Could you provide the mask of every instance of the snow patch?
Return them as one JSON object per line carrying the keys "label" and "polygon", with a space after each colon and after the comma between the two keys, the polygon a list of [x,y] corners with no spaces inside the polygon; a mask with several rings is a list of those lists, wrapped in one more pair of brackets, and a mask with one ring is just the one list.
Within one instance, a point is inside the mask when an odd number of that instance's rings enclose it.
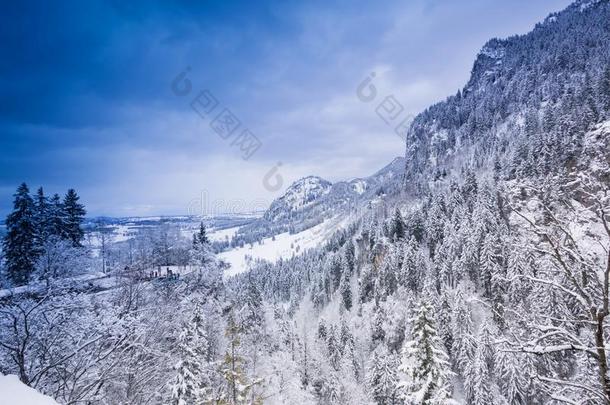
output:
{"label": "snow patch", "polygon": [[350,219],[342,219],[338,217],[334,217],[302,232],[295,234],[291,234],[287,232],[263,239],[260,243],[249,244],[242,247],[219,253],[218,258],[230,265],[229,269],[225,271],[225,277],[229,277],[247,271],[257,260],[264,260],[274,263],[281,259],[287,259],[300,254],[309,249],[314,248],[322,244],[333,233],[337,230],[346,227]]}
{"label": "snow patch", "polygon": [[16,375],[0,375],[0,404],[5,405],[58,405],[58,403],[51,398],[22,383]]}

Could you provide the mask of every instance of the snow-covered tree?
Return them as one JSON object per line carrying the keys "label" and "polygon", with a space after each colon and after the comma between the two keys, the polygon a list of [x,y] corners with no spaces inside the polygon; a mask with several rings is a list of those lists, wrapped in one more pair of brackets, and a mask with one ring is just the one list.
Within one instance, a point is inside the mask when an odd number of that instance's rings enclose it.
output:
{"label": "snow-covered tree", "polygon": [[398,403],[398,391],[397,387],[398,381],[398,377],[397,368],[399,363],[396,355],[388,351],[384,344],[379,344],[372,354],[372,357],[367,368],[367,382],[370,388],[371,394],[378,405],[393,405]]}
{"label": "snow-covered tree", "polygon": [[62,206],[65,217],[64,220],[64,229],[66,233],[66,238],[70,240],[76,246],[81,246],[81,242],[84,236],[84,232],[81,227],[85,217],[86,211],[83,205],[79,203],[80,198],[74,189],[69,189],[64,198]]}
{"label": "snow-covered tree", "polygon": [[26,283],[35,269],[36,260],[39,253],[35,243],[36,231],[36,220],[34,210],[34,203],[30,195],[27,185],[23,183],[18,188],[14,196],[14,208],[13,212],[9,214],[6,220],[6,225],[7,231],[3,241],[3,249],[6,262],[6,268],[8,279],[15,285],[20,285]]}
{"label": "snow-covered tree", "polygon": [[401,396],[406,404],[423,404],[428,405],[445,404],[449,402],[451,395],[451,389],[449,381],[452,374],[447,354],[443,349],[443,344],[438,336],[433,320],[432,307],[424,301],[419,306],[417,314],[412,326],[411,339],[406,342],[401,352],[401,363],[398,369],[400,373],[400,379],[397,385]]}

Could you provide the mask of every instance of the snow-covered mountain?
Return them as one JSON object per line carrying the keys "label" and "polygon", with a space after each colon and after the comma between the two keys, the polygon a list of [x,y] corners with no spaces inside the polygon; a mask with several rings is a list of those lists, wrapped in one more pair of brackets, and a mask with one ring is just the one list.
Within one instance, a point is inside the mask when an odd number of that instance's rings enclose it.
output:
{"label": "snow-covered mountain", "polygon": [[[316,176],[305,177],[290,185],[265,214],[240,228],[218,229],[193,239],[164,224],[139,233],[132,243],[115,243],[106,255],[112,289],[86,294],[70,287],[65,297],[55,287],[41,301],[7,290],[0,320],[0,355],[9,373],[21,373],[42,392],[55,395],[60,402],[148,403],[251,402],[343,405],[404,403],[465,404],[610,404],[609,328],[610,252],[610,2],[606,0],[579,0],[561,12],[552,14],[527,35],[489,41],[477,56],[470,79],[461,91],[421,113],[412,124],[406,141],[406,158],[398,158],[371,176],[333,183]],[[214,256],[202,239],[225,240],[234,234],[230,247]],[[158,277],[156,272],[173,265],[180,277]],[[58,249],[59,268],[74,264]],[[50,284],[40,280],[41,291]]]}
{"label": "snow-covered mountain", "polygon": [[265,213],[264,218],[272,222],[280,220],[293,213],[304,209],[313,204],[329,192],[333,184],[317,176],[309,176],[298,180],[291,185],[281,197],[273,201],[270,207]]}
{"label": "snow-covered mountain", "polygon": [[341,181],[333,184],[319,177],[312,176],[301,179],[292,184],[281,197],[274,201],[264,216],[267,221],[277,222],[287,218],[299,216],[308,210],[323,211],[333,211],[340,207],[345,207],[353,210],[355,204],[367,202],[376,195],[394,192],[401,187],[405,162],[403,157],[397,157],[389,164],[369,177],[352,179],[348,181]]}
{"label": "snow-covered mountain", "polygon": [[384,196],[395,195],[401,192],[404,183],[405,158],[396,156],[389,164],[370,176],[332,183],[317,176],[309,176],[298,180],[289,186],[283,195],[273,201],[269,208],[261,218],[241,228],[234,238],[234,243],[248,243],[285,232],[293,233],[305,230],[317,225],[330,218],[338,216],[345,216],[364,207],[374,199]]}
{"label": "snow-covered mountain", "polygon": [[425,190],[433,182],[452,174],[458,174],[467,165],[474,171],[495,170],[498,175],[510,178],[534,175],[546,175],[551,170],[569,169],[582,151],[583,135],[599,120],[610,105],[610,78],[609,57],[610,31],[610,5],[608,1],[577,1],[561,12],[554,13],[528,33],[503,39],[493,38],[485,44],[474,62],[470,79],[463,89],[445,100],[430,107],[415,118],[407,137],[406,150],[407,178],[411,184]]}

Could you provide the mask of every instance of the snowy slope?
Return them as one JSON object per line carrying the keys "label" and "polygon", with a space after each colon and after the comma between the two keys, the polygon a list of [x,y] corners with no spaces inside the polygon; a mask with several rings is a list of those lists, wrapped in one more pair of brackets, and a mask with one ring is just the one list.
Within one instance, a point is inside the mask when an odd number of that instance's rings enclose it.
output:
{"label": "snowy slope", "polygon": [[51,398],[42,394],[20,382],[17,376],[13,375],[0,375],[0,405],[59,405]]}
{"label": "snowy slope", "polygon": [[265,260],[271,262],[276,262],[281,258],[286,259],[302,253],[308,249],[316,247],[320,245],[334,232],[339,229],[343,228],[348,224],[349,220],[337,217],[329,219],[318,225],[299,233],[293,234],[286,232],[276,235],[277,236],[263,239],[261,243],[257,243],[223,252],[218,254],[218,258],[230,265],[230,267],[225,273],[226,278],[248,270],[255,261],[260,260]]}

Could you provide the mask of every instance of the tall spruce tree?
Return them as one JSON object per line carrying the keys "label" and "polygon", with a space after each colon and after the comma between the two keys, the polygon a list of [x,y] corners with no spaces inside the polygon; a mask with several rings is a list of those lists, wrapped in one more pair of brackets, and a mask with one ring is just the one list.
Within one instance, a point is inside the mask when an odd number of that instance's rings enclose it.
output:
{"label": "tall spruce tree", "polygon": [[414,321],[411,340],[405,343],[401,353],[401,364],[399,368],[401,378],[397,386],[406,404],[436,405],[444,405],[450,402],[450,390],[449,379],[451,372],[447,354],[443,349],[443,344],[438,336],[432,317],[432,308],[427,302],[421,302],[418,313]]}
{"label": "tall spruce tree", "polygon": [[64,207],[59,194],[55,193],[49,200],[48,207],[48,211],[47,222],[49,235],[57,236],[62,238],[66,238],[66,231],[65,218]]}
{"label": "tall spruce tree", "polygon": [[49,205],[48,198],[44,194],[43,188],[41,186],[37,191],[34,201],[35,240],[36,248],[40,250],[47,240],[49,233]]}
{"label": "tall spruce tree", "polygon": [[397,387],[398,379],[397,370],[398,362],[395,354],[388,351],[385,345],[381,344],[372,353],[372,358],[367,369],[367,382],[370,388],[371,393],[376,404],[381,405],[393,405],[398,403]]}
{"label": "tall spruce tree", "polygon": [[201,222],[199,231],[193,235],[193,245],[202,244],[209,244],[210,242],[208,237],[207,236],[206,228],[203,222]]}
{"label": "tall spruce tree", "polygon": [[170,402],[174,405],[186,405],[201,402],[204,397],[207,382],[204,373],[207,345],[208,347],[207,335],[204,329],[204,321],[198,304],[194,309],[192,317],[184,326],[178,338],[177,345],[178,349],[179,361],[174,367],[176,374],[175,380],[171,387],[172,394]]}
{"label": "tall spruce tree", "polygon": [[69,189],[63,201],[63,209],[65,216],[64,222],[66,234],[66,238],[70,240],[76,246],[81,246],[81,242],[84,236],[84,233],[81,227],[86,213],[84,206],[79,203],[79,197],[74,189]]}
{"label": "tall spruce tree", "polygon": [[36,226],[34,210],[34,204],[27,185],[23,183],[18,187],[14,197],[14,209],[12,213],[7,216],[6,223],[7,231],[3,243],[3,247],[6,264],[7,278],[15,285],[21,285],[26,283],[34,270],[38,254],[36,243]]}
{"label": "tall spruce tree", "polygon": [[394,241],[401,240],[405,238],[405,224],[399,209],[396,208],[394,215],[391,221],[391,235]]}

